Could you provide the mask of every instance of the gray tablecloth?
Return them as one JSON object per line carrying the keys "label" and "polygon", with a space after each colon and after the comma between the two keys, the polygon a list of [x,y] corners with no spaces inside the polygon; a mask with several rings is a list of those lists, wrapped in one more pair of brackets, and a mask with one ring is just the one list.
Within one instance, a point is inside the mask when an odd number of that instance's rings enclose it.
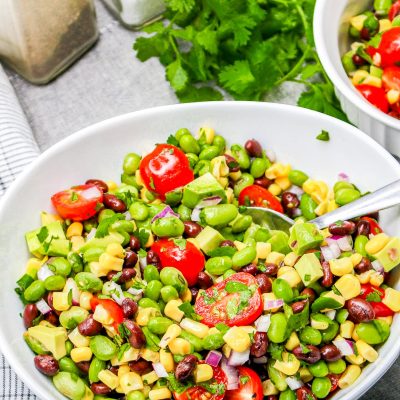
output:
{"label": "gray tablecloth", "polygon": [[[37,142],[42,151],[77,130],[107,118],[128,112],[161,105],[176,103],[177,99],[164,78],[164,70],[155,59],[143,64],[136,59],[132,50],[132,43],[138,34],[124,29],[107,12],[101,2],[96,1],[100,32],[100,39],[93,49],[61,76],[50,84],[45,86],[35,86],[28,83],[11,71],[6,71],[32,128]],[[391,400],[400,399],[400,364],[399,360],[363,399],[382,399]],[[0,365],[3,375],[0,397],[4,399],[33,399],[34,397],[15,376],[4,360]],[[275,93],[268,100],[294,104],[301,87],[285,85],[279,93]]]}

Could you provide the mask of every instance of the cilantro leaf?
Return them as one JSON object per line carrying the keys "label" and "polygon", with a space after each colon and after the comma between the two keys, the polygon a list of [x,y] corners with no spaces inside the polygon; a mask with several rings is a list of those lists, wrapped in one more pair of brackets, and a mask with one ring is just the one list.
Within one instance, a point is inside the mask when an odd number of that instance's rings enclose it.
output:
{"label": "cilantro leaf", "polygon": [[316,137],[317,140],[324,141],[328,141],[330,140],[330,136],[328,131],[324,130],[322,130],[320,134]]}
{"label": "cilantro leaf", "polygon": [[145,247],[146,244],[150,235],[150,233],[144,229],[140,229],[138,228],[131,234],[139,239],[141,246],[141,247]]}
{"label": "cilantro leaf", "polygon": [[227,247],[219,247],[213,250],[208,253],[209,257],[213,257],[224,256],[232,257],[237,251],[237,249],[229,246],[225,246]]}
{"label": "cilantro leaf", "polygon": [[182,66],[180,60],[175,60],[167,66],[166,71],[166,75],[173,89],[179,92],[186,88],[189,78],[186,70]]}
{"label": "cilantro leaf", "polygon": [[202,319],[203,318],[199,315],[195,313],[193,305],[189,302],[185,302],[178,306],[178,308],[184,313],[187,318],[190,318],[196,321],[198,321]]}
{"label": "cilantro leaf", "polygon": [[119,220],[125,219],[125,216],[121,214],[117,213],[118,214],[115,214],[110,217],[103,219],[97,227],[95,237],[98,238],[102,238],[108,235],[108,231],[111,225],[115,222]]}
{"label": "cilantro leaf", "polygon": [[188,86],[185,90],[177,94],[179,100],[183,103],[197,102],[206,101],[217,101],[222,100],[223,96],[219,91],[210,87],[200,87],[198,88],[194,86]]}
{"label": "cilantro leaf", "polygon": [[377,291],[375,291],[370,293],[366,296],[366,300],[369,302],[381,302],[382,298],[379,292]]}
{"label": "cilantro leaf", "polygon": [[45,241],[49,234],[48,228],[45,226],[43,226],[40,230],[37,235],[36,235],[40,243],[43,243]]}
{"label": "cilantro leaf", "polygon": [[173,239],[173,243],[177,246],[178,246],[180,250],[184,250],[186,249],[187,241],[185,239],[181,238],[182,239]]}
{"label": "cilantro leaf", "polygon": [[194,7],[196,4],[195,0],[166,0],[167,5],[173,10],[182,13],[187,13],[191,11]]}
{"label": "cilantro leaf", "polygon": [[249,290],[248,286],[241,282],[232,281],[228,281],[225,287],[225,291],[228,293],[235,293]]}
{"label": "cilantro leaf", "polygon": [[226,89],[236,93],[240,94],[248,90],[251,85],[255,83],[255,78],[250,68],[249,61],[247,60],[243,60],[241,61],[235,61],[235,63],[227,66],[220,72],[219,76],[219,80]]}
{"label": "cilantro leaf", "polygon": [[169,135],[168,140],[167,138],[167,143],[175,146],[179,146],[179,142],[174,135]]}

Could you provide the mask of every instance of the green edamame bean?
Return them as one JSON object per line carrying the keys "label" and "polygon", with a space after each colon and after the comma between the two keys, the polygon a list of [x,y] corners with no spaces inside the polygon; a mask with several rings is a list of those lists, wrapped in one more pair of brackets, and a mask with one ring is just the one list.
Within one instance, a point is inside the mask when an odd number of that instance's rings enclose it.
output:
{"label": "green edamame bean", "polygon": [[153,280],[149,282],[144,291],[144,296],[157,302],[160,297],[161,291],[161,287],[162,289],[163,285],[160,281],[156,280]]}
{"label": "green edamame bean", "polygon": [[395,27],[396,27],[400,26],[400,17],[398,16],[396,16],[392,21],[392,28]]}
{"label": "green edamame bean", "polygon": [[232,268],[232,260],[230,257],[226,256],[219,256],[217,257],[213,257],[208,259],[205,265],[205,270],[209,273],[213,275],[218,275],[218,276],[223,274],[228,270]]}
{"label": "green edamame bean", "polygon": [[284,391],[280,393],[279,398],[279,400],[296,400],[297,398],[295,392],[288,388]]}
{"label": "green edamame bean", "polygon": [[202,159],[204,160],[199,160],[194,169],[194,174],[197,175],[201,176],[211,171],[211,164],[209,160],[206,160]]}
{"label": "green edamame bean", "polygon": [[179,141],[179,145],[182,150],[186,153],[193,153],[197,155],[200,153],[200,146],[196,139],[189,133],[190,134],[184,134],[180,137]]}
{"label": "green edamame bean", "polygon": [[221,150],[220,147],[212,145],[205,148],[200,152],[199,157],[200,160],[211,160],[219,155]]}
{"label": "green edamame bean", "polygon": [[142,327],[142,330],[144,335],[146,339],[146,348],[147,348],[153,351],[158,351],[160,350],[159,346],[160,342],[160,338],[156,335],[149,331],[148,327]]}
{"label": "green edamame bean", "polygon": [[69,356],[71,352],[74,347],[73,343],[69,340],[68,339],[65,343],[65,347],[67,355]]}
{"label": "green edamame bean", "polygon": [[386,322],[379,320],[373,320],[373,321],[361,323],[356,326],[356,332],[360,339],[365,341],[367,343],[373,345],[380,344],[387,340],[390,334],[390,326]]}
{"label": "green edamame bean", "polygon": [[[118,232],[123,238],[123,240],[121,244],[122,247],[126,247],[129,243],[130,241],[130,237],[129,233],[122,230],[118,231]],[[144,227],[143,229],[145,229]]]}
{"label": "green edamame bean", "polygon": [[232,275],[233,275],[237,273],[236,271],[232,269],[228,269],[228,270],[224,272],[223,277],[223,279],[225,279]]}
{"label": "green edamame bean", "polygon": [[381,16],[385,16],[388,14],[389,10],[392,5],[392,0],[374,0],[374,8],[376,11],[377,15]]}
{"label": "green edamame bean", "polygon": [[335,193],[341,189],[354,189],[354,185],[348,182],[344,181],[339,181],[335,183],[333,189]]}
{"label": "green edamame bean", "polygon": [[96,222],[93,218],[88,220],[87,220],[83,222],[84,230],[85,232],[89,233],[92,229],[97,227],[97,220]]}
{"label": "green edamame bean", "polygon": [[75,281],[79,289],[83,291],[96,292],[98,292],[102,290],[103,284],[102,280],[94,275],[93,273],[89,272],[79,272],[74,278]]}
{"label": "green edamame bean", "polygon": [[90,348],[95,356],[100,360],[104,361],[108,361],[112,359],[116,355],[118,350],[116,345],[107,337],[102,335],[98,335],[93,337],[90,341]]}
{"label": "green edamame bean", "polygon": [[80,370],[72,360],[70,357],[63,357],[58,361],[59,363],[59,367],[60,371],[67,372],[69,372],[77,375],[81,375],[81,371]]}
{"label": "green edamame bean", "polygon": [[256,248],[252,246],[248,246],[237,252],[233,255],[232,259],[232,263],[233,269],[241,268],[242,267],[249,264],[255,259],[257,254],[256,249]]}
{"label": "green edamame bean", "polygon": [[48,350],[44,347],[42,343],[30,336],[26,330],[23,334],[23,336],[24,340],[30,349],[36,354],[40,355],[49,354]]}
{"label": "green edamame bean", "polygon": [[151,226],[152,231],[156,236],[163,237],[177,237],[182,235],[184,231],[185,227],[182,221],[178,217],[169,217],[159,218],[152,223]]}
{"label": "green edamame bean", "polygon": [[188,332],[184,331],[182,331],[180,335],[180,337],[186,340],[190,343],[193,348],[194,351],[199,352],[203,350],[203,340],[194,335]]}
{"label": "green edamame bean", "polygon": [[232,155],[237,161],[238,162],[241,169],[244,170],[248,169],[250,166],[250,158],[246,150],[241,146],[237,144],[231,146],[231,149]]}
{"label": "green edamame bean", "polygon": [[171,267],[166,267],[161,270],[160,275],[160,279],[163,284],[173,286],[178,292],[180,294],[184,291],[185,291],[188,286],[187,282],[185,278],[181,272],[175,268]]}
{"label": "green edamame bean", "polygon": [[91,383],[100,381],[99,380],[98,373],[106,368],[106,362],[103,360],[98,359],[97,357],[93,357],[92,361],[91,361],[88,373],[89,380]]}
{"label": "green edamame bean", "polygon": [[129,175],[133,175],[139,167],[141,159],[141,158],[138,154],[134,153],[129,153],[124,157],[123,164],[123,172]]}
{"label": "green edamame bean", "polygon": [[175,354],[174,353],[173,358],[175,363],[178,363],[183,360],[184,356],[183,355]]}
{"label": "green edamame bean", "polygon": [[116,214],[115,213],[113,210],[109,209],[104,209],[100,211],[97,218],[99,223],[108,218],[112,218],[111,217]]}
{"label": "green edamame bean", "polygon": [[121,176],[121,183],[136,187],[138,189],[139,189],[143,186],[137,183],[136,176],[134,175],[129,175],[125,173],[122,173]]}
{"label": "green edamame bean", "polygon": [[39,300],[43,297],[46,292],[46,290],[44,282],[39,280],[36,280],[30,284],[24,292],[24,297],[26,301],[31,302],[35,302]]}
{"label": "green edamame bean", "polygon": [[306,344],[309,344],[317,346],[321,343],[322,339],[322,335],[321,334],[318,330],[313,328],[310,326],[305,326],[300,332],[300,336],[299,334],[300,341]]}
{"label": "green edamame bean", "polygon": [[185,128],[181,128],[177,130],[175,134],[175,138],[179,141],[183,135],[187,134],[191,135],[190,131],[188,130],[190,129]]}
{"label": "green edamame bean", "polygon": [[300,209],[302,213],[303,216],[308,220],[310,220],[316,218],[315,210],[317,206],[317,203],[306,193],[305,193],[301,196],[300,205]]}
{"label": "green edamame bean", "polygon": [[48,264],[50,270],[51,270],[57,274],[60,275],[66,276],[66,277],[70,274],[72,269],[71,265],[66,258],[61,257],[57,257],[53,259],[52,259],[51,263]]}
{"label": "green edamame bean", "polygon": [[377,32],[379,29],[379,20],[373,15],[371,15],[367,17],[367,18],[364,22],[364,28],[365,28],[370,31],[375,32]]}
{"label": "green edamame bean", "polygon": [[238,197],[240,193],[245,187],[250,186],[254,184],[254,178],[251,174],[247,173],[242,173],[242,174],[239,180],[235,183],[234,188],[234,193],[235,197]]}
{"label": "green edamame bean", "polygon": [[347,309],[339,309],[341,310],[337,310],[335,318],[338,323],[340,324],[346,321],[349,314],[349,311],[348,313]]}
{"label": "green edamame bean", "polygon": [[182,200],[183,192],[182,188],[177,188],[179,189],[176,189],[166,193],[165,198],[166,205],[167,204],[171,206],[175,206],[178,205],[181,201]]}
{"label": "green edamame bean", "polygon": [[83,271],[83,264],[82,259],[77,253],[71,252],[70,252],[67,257],[67,259],[71,266],[72,270],[75,274]]}
{"label": "green edamame bean", "polygon": [[255,232],[254,236],[254,240],[257,242],[265,242],[272,237],[270,233],[267,229],[263,228],[258,228]]}
{"label": "green edamame bean", "polygon": [[282,392],[286,390],[288,386],[286,380],[285,381],[286,376],[281,372],[273,367],[275,360],[274,360],[269,359],[267,365],[267,369],[268,375],[271,380],[277,389]]}
{"label": "green edamame bean", "polygon": [[223,346],[225,342],[224,341],[222,333],[216,333],[206,336],[203,340],[203,346],[205,350],[215,350]]}
{"label": "green edamame bean", "polygon": [[357,66],[355,64],[353,60],[353,57],[355,53],[353,50],[349,51],[343,55],[341,60],[344,68],[347,73],[348,74],[349,74],[356,71],[357,70]]}
{"label": "green edamame bean", "polygon": [[233,221],[232,226],[232,232],[235,233],[239,233],[244,231],[248,229],[251,225],[253,221],[251,216],[249,215],[240,215]]}
{"label": "green edamame bean", "polygon": [[135,390],[130,392],[126,395],[126,400],[145,400],[145,397],[143,393],[139,391]]}
{"label": "green edamame bean", "polygon": [[[140,299],[138,303],[139,306],[143,308],[154,308],[159,311],[160,311],[160,308],[158,303],[153,300],[149,298],[145,298],[145,297],[141,299]],[[153,281],[156,282],[158,281]]]}
{"label": "green edamame bean", "polygon": [[354,189],[341,189],[336,192],[335,193],[335,200],[338,205],[342,206],[356,200],[361,197],[361,193],[358,190]]}
{"label": "green edamame bean", "polygon": [[301,187],[309,178],[309,176],[303,172],[299,170],[291,170],[288,175],[288,177],[291,183],[294,185]]}
{"label": "green edamame bean", "polygon": [[336,336],[338,332],[339,328],[339,324],[335,321],[331,321],[331,322],[328,328],[324,330],[321,331],[322,336],[322,340],[324,343],[328,343],[332,341]]}
{"label": "green edamame bean", "polygon": [[76,328],[77,325],[82,322],[88,317],[89,313],[88,311],[80,307],[76,306],[72,306],[69,310],[61,312],[59,319],[61,325],[68,330],[72,330],[72,329]]}
{"label": "green edamame bean", "polygon": [[365,257],[367,256],[367,251],[366,253],[365,246],[366,244],[369,240],[367,236],[363,235],[358,235],[355,240],[354,244],[354,248],[355,252],[360,254]]}
{"label": "green edamame bean", "polygon": [[188,207],[182,204],[178,207],[178,209],[177,211],[182,221],[191,221],[191,216],[192,210]]}
{"label": "green edamame bean", "polygon": [[139,202],[133,202],[129,208],[129,211],[131,215],[134,220],[143,221],[147,219],[149,215],[149,211],[147,205],[143,203]]}
{"label": "green edamame bean", "polygon": [[157,335],[164,335],[170,325],[171,326],[173,323],[173,321],[165,317],[156,317],[154,318],[153,318],[149,321],[147,326],[150,331],[151,332]]}
{"label": "green edamame bean", "polygon": [[52,275],[54,276],[50,276],[45,279],[44,283],[46,290],[51,291],[59,291],[63,289],[65,285],[66,281],[65,277],[64,277],[60,275]]}
{"label": "green edamame bean", "polygon": [[268,167],[269,164],[267,159],[265,158],[256,158],[252,161],[250,169],[250,173],[254,178],[258,178],[264,175],[265,172]]}
{"label": "green edamame bean", "polygon": [[96,262],[99,260],[101,254],[104,253],[104,248],[94,247],[90,247],[92,248],[88,248],[83,254],[83,259],[85,263]]}
{"label": "green edamame bean", "polygon": [[177,291],[173,286],[168,285],[163,287],[162,287],[160,292],[162,300],[167,303],[171,300],[178,299],[179,297],[179,295]]}
{"label": "green edamame bean", "polygon": [[158,270],[154,265],[148,264],[144,269],[144,273],[143,271],[145,281],[149,283],[154,280],[157,281],[161,280],[160,279],[159,271]]}
{"label": "green edamame bean", "polygon": [[328,362],[328,366],[329,372],[331,372],[333,374],[340,374],[344,372],[347,366],[345,361],[342,359],[340,359],[332,362]]}
{"label": "green edamame bean", "polygon": [[330,379],[325,377],[318,377],[313,380],[312,384],[311,389],[314,394],[318,399],[322,399],[327,397],[330,392],[332,385]]}
{"label": "green edamame bean", "polygon": [[268,330],[268,337],[272,343],[281,343],[285,341],[286,337],[287,320],[285,314],[281,313],[275,313],[277,314],[273,314],[272,313],[270,326]]}
{"label": "green edamame bean", "polygon": [[226,145],[226,141],[225,140],[222,136],[218,135],[215,135],[212,143],[213,145],[218,147],[222,150],[224,150]]}
{"label": "green edamame bean", "polygon": [[111,229],[115,231],[124,231],[128,233],[132,233],[133,232],[135,227],[131,221],[124,220],[121,220],[117,221],[111,225]]}
{"label": "green edamame bean", "polygon": [[278,278],[273,281],[272,288],[272,290],[274,294],[277,298],[281,298],[286,302],[290,302],[293,298],[293,291],[291,287],[287,281],[283,279],[279,278]]}
{"label": "green edamame bean", "polygon": [[65,372],[63,371],[56,374],[53,378],[53,383],[57,390],[62,394],[68,398],[72,400],[80,400],[84,397],[86,390],[85,382],[76,374],[69,372]]}
{"label": "green edamame bean", "polygon": [[115,192],[115,195],[120,195],[129,194],[129,196],[125,196],[125,202],[128,208],[129,208],[133,200],[131,199],[136,199],[140,196],[139,195],[138,189],[134,186],[123,184],[122,183]]}
{"label": "green edamame bean", "polygon": [[186,157],[188,158],[191,170],[192,169],[194,169],[195,165],[198,163],[199,159],[197,155],[193,153],[186,153]]}
{"label": "green edamame bean", "polygon": [[323,377],[329,374],[328,366],[324,360],[320,360],[314,364],[310,364],[308,367],[309,370],[314,377]]}

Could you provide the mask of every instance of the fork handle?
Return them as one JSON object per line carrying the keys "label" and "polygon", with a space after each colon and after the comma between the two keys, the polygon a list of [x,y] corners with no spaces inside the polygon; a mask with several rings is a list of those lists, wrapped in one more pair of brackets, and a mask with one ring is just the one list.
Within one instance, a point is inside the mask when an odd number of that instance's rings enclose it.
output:
{"label": "fork handle", "polygon": [[394,182],[385,186],[374,192],[366,195],[348,204],[333,211],[323,215],[309,222],[316,224],[318,228],[322,229],[328,227],[329,225],[338,221],[342,221],[369,214],[376,211],[385,209],[400,204],[400,179]]}

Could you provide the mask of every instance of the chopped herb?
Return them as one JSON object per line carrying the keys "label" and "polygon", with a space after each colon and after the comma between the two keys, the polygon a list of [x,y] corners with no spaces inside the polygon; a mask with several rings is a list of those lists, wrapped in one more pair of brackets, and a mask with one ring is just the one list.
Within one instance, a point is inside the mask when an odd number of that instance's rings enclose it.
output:
{"label": "chopped herb", "polygon": [[173,145],[175,146],[179,146],[179,142],[178,141],[174,135],[169,135],[168,139],[167,140],[167,144]]}
{"label": "chopped herb", "polygon": [[129,190],[125,190],[127,191],[123,191],[115,193],[115,196],[119,199],[124,202],[127,208],[129,208],[137,199],[135,194]]}
{"label": "chopped herb", "polygon": [[146,244],[150,235],[150,234],[147,230],[143,229],[137,229],[131,234],[139,239],[141,246],[141,247],[145,247]]}
{"label": "chopped herb", "polygon": [[58,237],[52,236],[51,236],[49,240],[43,243],[43,249],[45,253],[47,253],[53,240],[57,238]]}
{"label": "chopped herb", "polygon": [[72,202],[74,202],[78,201],[79,197],[77,193],[75,191],[71,191],[71,195],[70,200]]}
{"label": "chopped herb", "polygon": [[382,298],[380,292],[376,290],[373,290],[375,291],[370,293],[366,296],[366,300],[369,302],[381,302]]}
{"label": "chopped herb", "polygon": [[153,177],[150,177],[150,181],[149,185],[151,189],[155,191],[155,186],[154,182]]}
{"label": "chopped herb", "polygon": [[102,203],[98,202],[97,201],[95,208],[95,210],[96,212],[101,210],[104,206]]}
{"label": "chopped herb", "polygon": [[206,305],[209,305],[215,303],[217,299],[218,295],[218,291],[214,288],[213,290],[213,294],[210,296],[208,295],[206,291],[201,292],[201,296],[202,296],[204,301]]}
{"label": "chopped herb", "polygon": [[128,343],[123,344],[119,349],[118,354],[118,360],[120,361],[122,358],[125,352],[130,348],[130,344]]}
{"label": "chopped herb", "polygon": [[172,373],[169,373],[167,378],[168,384],[168,386],[172,392],[176,392],[176,393],[180,394],[187,390],[189,388],[194,386],[194,383],[189,379],[184,382],[181,382],[176,379],[175,374],[171,372]]}
{"label": "chopped herb", "polygon": [[231,319],[233,318],[238,314],[239,310],[239,302],[237,298],[235,297],[234,297],[227,302],[226,309],[227,315],[229,319]]}
{"label": "chopped herb", "polygon": [[140,258],[143,258],[147,256],[147,252],[143,249],[141,248],[140,250],[139,248],[138,255]]}
{"label": "chopped herb", "polygon": [[28,287],[30,286],[30,285],[34,280],[30,275],[26,274],[25,274],[16,282],[19,287],[24,290]]}
{"label": "chopped herb", "polygon": [[72,305],[72,289],[70,289],[68,293],[68,304],[71,305]]}
{"label": "chopped herb", "polygon": [[118,213],[116,213],[110,217],[103,219],[97,227],[95,237],[98,238],[102,238],[108,235],[110,226],[117,221],[125,219],[125,215]]}
{"label": "chopped herb", "polygon": [[283,345],[278,344],[271,342],[270,341],[268,348],[268,353],[270,354],[273,359],[281,361],[282,359],[282,354],[284,349]]}
{"label": "chopped herb", "polygon": [[229,246],[225,246],[227,247],[219,247],[213,250],[208,253],[209,257],[216,257],[225,256],[232,257],[237,251],[237,249]]}
{"label": "chopped herb", "polygon": [[117,273],[112,277],[112,281],[114,282],[117,282],[121,276],[122,275],[122,271]]}
{"label": "chopped herb", "polygon": [[304,281],[308,281],[307,282],[311,280],[311,275],[309,274],[305,274],[304,277]]}
{"label": "chopped herb", "polygon": [[124,323],[122,323],[118,325],[118,329],[119,335],[120,335],[122,339],[128,339],[131,334],[131,333],[127,328]]}
{"label": "chopped herb", "polygon": [[191,319],[197,321],[201,320],[203,318],[201,316],[195,313],[193,305],[189,302],[187,301],[178,306],[178,308],[184,313],[186,317]]}
{"label": "chopped herb", "polygon": [[249,287],[243,283],[242,282],[232,281],[228,281],[225,287],[225,291],[228,293],[235,293],[249,290]]}
{"label": "chopped herb", "polygon": [[217,323],[215,326],[216,330],[217,329],[224,335],[230,328],[229,326],[223,323]]}
{"label": "chopped herb", "polygon": [[187,241],[184,239],[173,239],[174,244],[179,247],[180,250],[185,250],[186,248]]}
{"label": "chopped herb", "polygon": [[300,342],[300,346],[303,354],[307,354],[311,352],[311,351],[308,347],[301,343]]}
{"label": "chopped herb", "polygon": [[329,141],[330,139],[329,132],[324,130],[322,130],[320,134],[316,137],[317,140],[324,141]]}
{"label": "chopped herb", "polygon": [[43,243],[48,236],[49,234],[48,228],[45,226],[43,226],[40,230],[37,235],[37,237],[40,243]]}
{"label": "chopped herb", "polygon": [[250,380],[249,376],[245,375],[241,375],[240,377],[240,381],[242,385],[244,385]]}
{"label": "chopped herb", "polygon": [[204,382],[206,383],[200,383],[200,385],[210,393],[214,395],[223,395],[225,392],[226,386],[222,383],[213,382],[215,383],[210,383]]}

